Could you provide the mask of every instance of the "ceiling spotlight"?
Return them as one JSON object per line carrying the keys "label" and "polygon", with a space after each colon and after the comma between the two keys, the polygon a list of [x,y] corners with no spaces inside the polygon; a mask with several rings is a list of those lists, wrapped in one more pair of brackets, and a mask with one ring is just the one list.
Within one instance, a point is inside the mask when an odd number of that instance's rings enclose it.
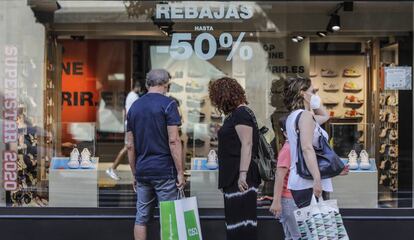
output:
{"label": "ceiling spotlight", "polygon": [[322,31],[318,31],[316,34],[320,37],[326,37],[327,36],[327,32]]}
{"label": "ceiling spotlight", "polygon": [[299,41],[296,36],[294,36],[291,38],[292,42],[298,43]]}
{"label": "ceiling spotlight", "polygon": [[339,31],[341,29],[340,22],[340,17],[337,13],[333,13],[335,14],[332,14],[330,20],[328,24],[327,31],[334,32]]}
{"label": "ceiling spotlight", "polygon": [[173,25],[175,24],[172,20],[162,19],[155,19],[154,15],[152,18],[151,18],[154,24],[155,25],[156,25],[163,34],[167,36],[171,36],[173,32]]}
{"label": "ceiling spotlight", "polygon": [[291,38],[292,42],[297,43],[303,41],[304,37],[302,36],[294,36]]}

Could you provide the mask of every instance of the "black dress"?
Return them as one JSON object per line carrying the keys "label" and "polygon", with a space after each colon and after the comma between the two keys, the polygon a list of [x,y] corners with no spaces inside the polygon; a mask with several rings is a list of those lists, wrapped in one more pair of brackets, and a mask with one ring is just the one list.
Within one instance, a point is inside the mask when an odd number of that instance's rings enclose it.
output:
{"label": "black dress", "polygon": [[257,164],[252,160],[247,174],[247,182],[250,188],[243,193],[238,190],[238,180],[240,167],[241,149],[241,143],[236,131],[236,125],[245,125],[253,128],[253,138],[252,157],[257,154],[259,137],[258,132],[251,115],[247,111],[245,106],[241,106],[235,110],[227,117],[218,133],[219,146],[218,147],[219,171],[219,188],[223,189],[224,196],[225,218],[227,233],[227,240],[253,240],[257,239],[257,215],[256,211],[257,205],[257,188],[261,182],[260,176],[258,170]]}

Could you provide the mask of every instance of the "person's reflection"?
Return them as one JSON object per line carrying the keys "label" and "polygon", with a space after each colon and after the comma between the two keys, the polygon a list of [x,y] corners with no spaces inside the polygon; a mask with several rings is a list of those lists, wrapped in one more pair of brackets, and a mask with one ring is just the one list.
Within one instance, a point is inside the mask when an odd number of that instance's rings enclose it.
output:
{"label": "person's reflection", "polygon": [[[106,170],[106,174],[113,179],[118,181],[120,178],[117,173],[116,170],[120,164],[122,160],[126,157],[127,153],[127,150],[126,145],[127,141],[126,132],[125,134],[125,143],[123,147],[119,152],[111,167]],[[133,89],[129,92],[126,98],[125,103],[125,115],[127,114],[130,108],[134,102],[138,99],[139,99],[139,94],[141,89],[140,84],[138,80],[135,80]],[[125,122],[125,127],[126,125],[126,120]]]}

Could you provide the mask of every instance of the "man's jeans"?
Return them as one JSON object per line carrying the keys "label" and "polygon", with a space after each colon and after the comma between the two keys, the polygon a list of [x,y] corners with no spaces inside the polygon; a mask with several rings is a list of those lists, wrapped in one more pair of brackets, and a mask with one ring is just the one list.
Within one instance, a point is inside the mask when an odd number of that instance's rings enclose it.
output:
{"label": "man's jeans", "polygon": [[155,180],[150,180],[138,181],[136,186],[137,192],[137,202],[136,206],[137,210],[135,224],[144,226],[148,224],[152,220],[154,208],[157,202],[175,200],[177,199],[178,191],[175,179],[159,179]]}

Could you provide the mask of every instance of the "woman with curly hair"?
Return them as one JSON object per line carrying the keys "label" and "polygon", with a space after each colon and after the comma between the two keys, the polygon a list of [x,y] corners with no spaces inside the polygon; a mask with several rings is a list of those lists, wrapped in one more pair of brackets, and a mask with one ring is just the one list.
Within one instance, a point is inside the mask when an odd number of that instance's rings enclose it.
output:
{"label": "woman with curly hair", "polygon": [[[318,147],[318,138],[322,135],[328,140],[328,134],[320,125],[329,120],[329,116],[314,88],[309,78],[296,77],[285,79],[284,102],[290,112],[286,122],[286,127],[288,139],[290,146],[291,164],[288,182],[288,188],[290,190],[297,207],[301,208],[310,205],[312,195],[319,197],[324,193],[333,192],[332,182],[330,178],[322,179],[320,173],[314,148],[314,146]],[[296,164],[298,160],[298,151],[297,146],[298,134],[296,128],[296,121],[298,117],[298,126],[300,134],[300,143],[306,165],[312,176],[313,180],[305,179],[299,176],[297,172]],[[348,170],[345,168],[343,174],[346,174]]]}
{"label": "woman with curly hair", "polygon": [[257,239],[257,216],[256,212],[257,204],[257,187],[261,184],[261,179],[258,170],[257,164],[252,160],[258,151],[258,143],[259,139],[258,130],[255,124],[253,112],[246,106],[247,102],[245,92],[241,86],[235,79],[224,77],[210,83],[209,88],[209,96],[212,104],[220,113],[224,113],[226,117],[223,124],[218,133],[219,187],[223,192],[224,196],[225,218],[228,240],[253,240]]}

